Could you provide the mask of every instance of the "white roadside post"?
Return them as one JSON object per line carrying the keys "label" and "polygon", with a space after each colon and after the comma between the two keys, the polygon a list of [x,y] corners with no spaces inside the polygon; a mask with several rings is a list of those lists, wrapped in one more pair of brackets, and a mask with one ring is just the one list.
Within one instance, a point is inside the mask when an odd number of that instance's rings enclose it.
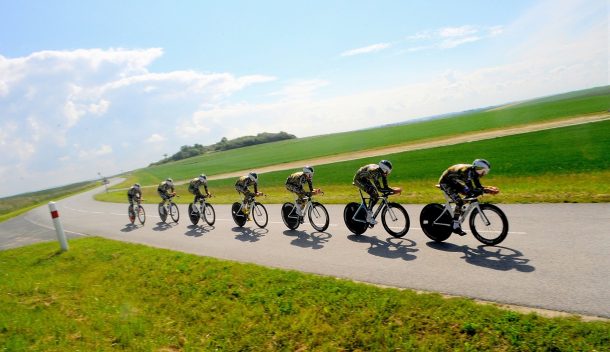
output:
{"label": "white roadside post", "polygon": [[68,245],[64,230],[59,218],[59,214],[57,210],[55,202],[49,202],[49,207],[54,224],[54,225],[61,248],[62,251],[68,251]]}

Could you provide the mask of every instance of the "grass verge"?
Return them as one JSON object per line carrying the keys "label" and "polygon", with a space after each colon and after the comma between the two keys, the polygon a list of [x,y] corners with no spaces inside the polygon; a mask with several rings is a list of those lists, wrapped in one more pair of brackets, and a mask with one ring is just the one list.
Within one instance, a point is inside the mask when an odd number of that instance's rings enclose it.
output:
{"label": "grass verge", "polygon": [[444,298],[436,294],[419,294],[412,291],[377,287],[343,280],[226,261],[97,238],[72,240],[70,252],[58,254],[55,243],[45,243],[0,252],[0,347],[4,350],[34,350],[55,351],[78,350],[250,350],[254,351],[297,350],[451,350],[470,351],[491,350],[514,351],[539,350],[605,350],[610,343],[610,323],[601,321],[584,322],[576,318],[544,318],[534,314],[525,315],[461,298]]}

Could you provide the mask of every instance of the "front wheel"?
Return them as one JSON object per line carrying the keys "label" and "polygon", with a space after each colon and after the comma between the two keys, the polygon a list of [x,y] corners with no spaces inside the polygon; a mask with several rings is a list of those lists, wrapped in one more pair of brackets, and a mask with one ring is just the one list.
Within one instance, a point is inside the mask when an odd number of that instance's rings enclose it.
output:
{"label": "front wheel", "polygon": [[472,212],[469,221],[471,230],[476,239],[482,243],[488,245],[496,245],[502,242],[507,236],[509,227],[507,218],[501,209],[494,205],[490,204],[479,204],[479,208],[475,208]]}
{"label": "front wheel", "polygon": [[215,222],[215,211],[212,205],[210,204],[206,204],[205,207],[203,214],[203,217],[206,222],[209,226],[212,226]]}
{"label": "front wheel", "polygon": [[382,216],[382,223],[386,231],[391,235],[398,238],[403,237],[408,231],[410,227],[410,220],[407,212],[400,204],[394,203],[388,203],[387,207],[384,208],[381,214]]}
{"label": "front wheel", "polygon": [[169,206],[170,214],[170,215],[172,219],[175,223],[178,223],[179,219],[179,211],[177,206],[175,203],[171,202]]}
{"label": "front wheel", "polygon": [[452,230],[452,218],[446,210],[445,212],[445,207],[440,204],[433,203],[425,206],[420,213],[420,224],[423,231],[426,235],[428,237],[434,241],[439,242],[445,241],[446,239],[450,237]]}
{"label": "front wheel", "polygon": [[266,208],[260,203],[258,202],[254,202],[251,210],[251,214],[254,221],[260,228],[265,228],[268,222],[268,216]]}
{"label": "front wheel", "polygon": [[299,218],[297,214],[295,209],[295,205],[287,202],[282,205],[281,212],[282,219],[284,223],[290,230],[294,230],[298,227],[300,223]]}
{"label": "front wheel", "polygon": [[311,224],[314,229],[320,232],[324,231],[328,228],[329,224],[329,217],[327,209],[320,203],[316,202],[312,202],[308,212],[308,217]]}
{"label": "front wheel", "polygon": [[[361,204],[352,202],[347,204],[344,210],[344,221],[348,229],[353,233],[357,235],[363,234],[367,230],[368,224],[366,221],[366,209],[361,209]],[[354,219],[356,212],[358,212],[358,216]]]}
{"label": "front wheel", "polygon": [[238,226],[243,227],[247,220],[247,218],[245,214],[241,211],[241,203],[236,202],[232,204],[231,212],[234,221]]}
{"label": "front wheel", "polygon": [[137,210],[138,208],[137,217],[138,219],[141,224],[144,225],[146,218],[145,212],[143,206],[139,205],[138,204]]}

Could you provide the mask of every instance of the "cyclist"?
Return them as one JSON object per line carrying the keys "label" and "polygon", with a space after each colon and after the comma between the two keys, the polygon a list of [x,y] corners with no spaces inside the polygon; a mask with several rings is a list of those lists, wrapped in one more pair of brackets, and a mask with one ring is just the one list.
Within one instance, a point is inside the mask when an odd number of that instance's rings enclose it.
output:
{"label": "cyclist", "polygon": [[171,178],[167,178],[166,180],[160,183],[157,189],[158,194],[162,198],[162,202],[159,204],[162,204],[176,194],[174,188],[173,181]]}
{"label": "cyclist", "polygon": [[[208,190],[207,181],[207,176],[204,174],[202,174],[198,177],[194,178],[189,182],[188,191],[195,196],[193,203],[195,204],[201,199],[211,196]],[[201,193],[200,188],[203,184],[205,191],[206,195],[205,196]]]}
{"label": "cyclist", "polygon": [[[235,184],[235,188],[238,193],[244,194],[244,198],[242,202],[242,207],[244,214],[248,214],[248,220],[251,220],[249,213],[249,209],[247,209],[247,205],[250,199],[254,197],[262,194],[262,192],[258,192],[258,176],[256,172],[251,172],[247,175],[239,177]],[[254,192],[251,192],[248,187],[253,184]]]}
{"label": "cyclist", "polygon": [[[386,160],[382,160],[377,164],[371,164],[361,167],[356,173],[353,180],[353,184],[365,192],[370,196],[369,204],[367,210],[366,221],[373,225],[377,223],[375,219],[373,219],[373,214],[372,210],[379,198],[379,194],[378,191],[385,192],[394,190],[388,186],[387,176],[391,173],[393,167],[390,161]],[[382,181],[382,186],[379,181],[380,177]]]}
{"label": "cyclist", "polygon": [[[314,168],[310,166],[305,166],[302,171],[293,173],[288,177],[286,181],[285,186],[287,190],[296,194],[297,198],[296,202],[298,206],[297,207],[297,213],[299,216],[303,216],[302,211],[305,204],[302,198],[310,196],[320,190],[313,188],[312,180],[314,172]],[[305,191],[304,186],[307,182],[309,191]]]}
{"label": "cyclist", "polygon": [[140,199],[142,198],[141,187],[139,183],[135,183],[134,185],[129,188],[127,194],[129,203],[132,207],[134,204],[134,198],[136,199]]}
{"label": "cyclist", "polygon": [[460,193],[466,195],[466,197],[476,197],[486,193],[497,193],[497,188],[493,187],[483,187],[480,182],[480,178],[486,175],[490,170],[490,163],[484,159],[475,159],[472,164],[457,164],[450,167],[444,171],[439,180],[439,185],[443,192],[449,196],[452,201],[456,204],[453,221],[453,232],[462,236],[466,234],[462,229],[460,225],[459,219],[462,213],[462,207],[464,203],[463,199],[460,197]]}

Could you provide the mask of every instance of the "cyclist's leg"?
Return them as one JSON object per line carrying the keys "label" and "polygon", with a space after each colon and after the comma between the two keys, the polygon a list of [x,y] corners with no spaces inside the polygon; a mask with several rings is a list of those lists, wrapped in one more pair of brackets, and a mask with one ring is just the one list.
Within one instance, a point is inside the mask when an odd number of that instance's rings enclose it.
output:
{"label": "cyclist's leg", "polygon": [[373,215],[372,210],[378,199],[379,198],[378,193],[374,185],[368,180],[356,180],[354,183],[356,186],[368,194],[370,198],[369,200],[369,204],[367,207],[367,221],[373,224],[377,223],[372,216]]}
{"label": "cyclist's leg", "polygon": [[461,229],[461,225],[459,221],[460,217],[462,213],[462,207],[464,203],[462,198],[460,197],[458,188],[456,185],[446,184],[439,184],[444,193],[448,195],[451,200],[456,204],[454,211],[453,222],[453,232],[461,235],[465,235],[465,232]]}

